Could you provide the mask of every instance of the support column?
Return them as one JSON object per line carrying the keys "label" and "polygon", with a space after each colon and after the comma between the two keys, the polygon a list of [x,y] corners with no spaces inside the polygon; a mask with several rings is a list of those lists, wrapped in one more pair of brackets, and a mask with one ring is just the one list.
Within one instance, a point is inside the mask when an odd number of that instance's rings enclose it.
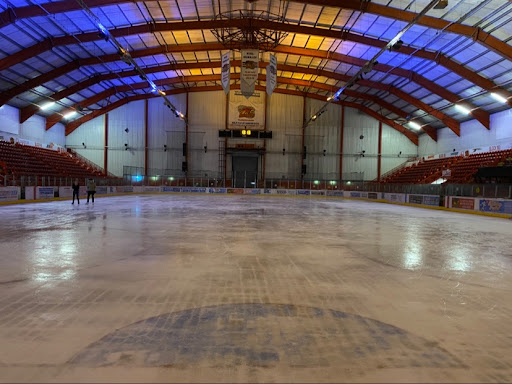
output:
{"label": "support column", "polygon": [[[228,139],[226,136],[224,139],[224,187],[227,187],[227,153]],[[229,112],[229,92],[228,92],[225,97],[226,103],[225,110],[226,114],[225,119],[225,130],[229,129],[228,128]]]}
{"label": "support column", "polygon": [[144,119],[144,135],[145,139],[144,152],[145,150],[144,157],[144,169],[146,179],[148,176],[148,101],[146,98],[145,102]]}
{"label": "support column", "polygon": [[339,181],[343,180],[342,172],[343,170],[343,152],[344,132],[344,105],[341,105],[341,111],[340,132],[340,148],[339,169]]}
{"label": "support column", "polygon": [[187,186],[188,182],[188,177],[190,166],[188,159],[190,157],[188,156],[189,150],[189,126],[188,122],[189,116],[188,114],[189,110],[189,92],[186,92],[186,110],[185,139],[186,148],[185,155],[185,161],[187,165],[185,173],[185,186]]}
{"label": "support column", "polygon": [[301,188],[304,188],[303,181],[305,175],[302,170],[305,164],[305,154],[308,153],[304,151],[305,143],[305,122],[307,121],[306,112],[306,96],[303,96],[303,117],[302,136],[301,141],[302,145],[301,152],[302,156],[301,157],[301,174],[302,184]]}
{"label": "support column", "polygon": [[381,162],[382,158],[381,154],[382,146],[382,123],[383,122],[379,121],[379,128],[378,147],[378,159],[377,170],[378,174],[377,177],[377,181],[380,182],[381,180]]}
{"label": "support column", "polygon": [[104,115],[104,167],[103,167],[106,174],[108,174],[108,124],[108,120],[109,114],[107,113],[105,114]]}
{"label": "support column", "polygon": [[[263,146],[264,150],[262,157],[262,173],[261,175],[263,183],[265,179],[266,158],[266,141],[267,143],[266,137],[263,142]],[[267,131],[266,121],[268,104],[270,99],[269,95],[265,93],[264,118],[264,122],[263,131]],[[262,186],[265,187],[265,185]]]}

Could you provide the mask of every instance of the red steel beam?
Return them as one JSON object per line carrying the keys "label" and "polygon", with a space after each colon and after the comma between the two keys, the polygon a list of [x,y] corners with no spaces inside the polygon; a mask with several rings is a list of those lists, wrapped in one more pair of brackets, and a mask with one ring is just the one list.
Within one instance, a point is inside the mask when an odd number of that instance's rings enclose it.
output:
{"label": "red steel beam", "polygon": [[[343,60],[355,65],[360,64],[364,64],[364,60],[354,58],[344,55],[307,49],[290,47],[278,47],[274,51],[284,53],[325,58]],[[284,65],[280,65],[277,69],[295,72],[299,67],[303,72],[334,78],[342,81],[346,81],[350,78],[345,75],[335,73],[322,70]],[[160,70],[172,70],[192,68],[208,67],[209,63],[184,63],[186,64],[165,65],[161,67],[146,68],[145,73],[159,72]],[[200,44],[194,45],[182,46],[183,51],[196,51],[204,49],[208,50],[213,48],[220,49],[223,47],[219,44]],[[133,70],[129,70],[113,74],[100,75],[95,78],[97,82],[115,78],[121,76],[133,76],[137,73]],[[37,106],[30,106],[23,109],[20,114],[20,121],[24,121],[37,112]],[[460,128],[455,120],[447,118],[444,114],[441,114],[443,122],[456,133],[460,136]],[[107,60],[107,56],[111,60],[118,60],[117,55],[109,55],[99,58],[93,58],[87,59],[87,63],[96,64]],[[420,76],[415,76],[415,81],[420,81],[431,88],[444,93],[444,89],[440,87],[435,87],[436,85]],[[23,85],[29,83],[33,87],[41,85],[41,81],[49,77],[45,74],[19,86],[24,89]],[[16,88],[13,88],[5,93],[4,97],[0,97],[0,105],[6,102],[4,98],[10,98],[14,97]],[[149,51],[154,52],[154,49],[146,50],[134,51],[133,57],[142,57]],[[64,90],[53,95],[52,99],[59,97],[65,97],[72,94]],[[414,76],[413,72],[398,69],[397,73],[409,77]],[[58,69],[53,71],[53,78],[57,77],[63,74]],[[412,98],[409,95],[405,100],[418,107],[419,103],[415,103],[411,102]],[[88,79],[82,83],[89,85],[95,81]],[[453,100],[457,97],[449,92],[447,96]],[[69,66],[74,68],[81,63],[77,61],[73,64]],[[389,69],[388,66],[376,65],[384,70]],[[221,62],[210,63],[211,67],[216,66]],[[427,106],[427,109],[421,108],[427,112],[434,109]],[[240,61],[233,61],[234,65],[239,65]],[[75,92],[77,85],[71,87]],[[19,93],[23,91],[22,89],[18,89]]]}
{"label": "red steel beam", "polygon": [[[402,46],[399,53],[416,56],[433,61],[486,90],[491,91],[498,91],[504,98],[510,98],[508,102],[512,107],[512,93],[500,87],[492,81],[474,72],[460,64],[448,58],[440,53],[421,50],[412,47]],[[350,33],[314,27],[310,27],[258,20],[252,20],[253,27],[266,28],[270,29],[339,39],[356,42],[371,46],[382,48],[387,42]],[[0,71],[39,54],[56,46],[74,44],[78,41],[85,42],[95,41],[101,39],[95,31],[71,36],[61,36],[45,40],[8,56],[0,61]],[[116,37],[138,34],[173,31],[178,30],[210,29],[221,26],[225,27],[234,24],[233,20],[216,20],[212,21],[195,21],[172,23],[149,24],[115,29],[110,32]],[[236,25],[249,22],[247,20],[238,20]]]}
{"label": "red steel beam", "polygon": [[[460,128],[459,123],[440,112],[403,92],[395,88],[383,84],[366,81],[362,81],[361,85],[372,87],[388,91],[432,115],[442,121],[457,134],[460,135]],[[137,74],[134,70],[125,71],[95,76],[73,86],[67,89],[54,94],[49,98],[56,100],[70,95],[101,81],[127,76],[133,76]],[[278,70],[285,71],[294,71],[323,76],[341,81],[348,81],[349,76],[323,70],[317,70],[313,68],[299,67],[288,65],[278,64]],[[198,68],[211,68],[220,67],[221,62],[209,62],[207,63],[187,63],[164,65],[160,67],[154,67],[146,68],[145,73],[152,73],[162,71]],[[38,106],[30,105],[21,110],[21,123],[38,111]],[[403,111],[384,101],[379,99],[379,103],[389,110],[404,118],[407,116]],[[437,141],[437,130],[427,125],[422,128],[431,138]],[[47,125],[47,129],[60,120],[59,114],[55,114],[46,119],[54,123],[51,125]],[[85,107],[95,103],[93,102],[82,101],[74,106],[70,109],[76,108],[78,104]],[[361,94],[347,89],[345,93],[350,96],[356,96]],[[231,61],[231,66],[240,66],[240,60],[235,60]],[[366,94],[366,99],[376,102],[377,97],[368,98],[371,96]],[[268,63],[260,62],[259,66],[264,69]]]}
{"label": "red steel beam", "polygon": [[[512,47],[506,43],[479,28],[458,23],[429,16],[423,16],[418,20],[417,24],[440,30],[443,30],[468,37],[478,42],[497,53],[511,60],[512,58]],[[379,4],[358,0],[345,0],[340,4],[340,0],[292,0],[295,2],[314,5],[348,9],[363,12],[367,12],[392,19],[408,22],[412,21],[417,15],[416,13]],[[72,11],[81,9],[80,5],[73,0],[65,0],[52,3],[34,5],[14,8],[10,8],[0,14],[0,28],[21,19],[38,16]],[[87,0],[86,3],[91,8],[124,3],[130,3],[133,1],[127,0]],[[209,20],[208,23],[215,24],[219,20]],[[159,1],[157,0],[146,0],[146,2]],[[234,22],[240,23],[239,19]]]}
{"label": "red steel beam", "polygon": [[[71,70],[76,69],[81,65],[92,65],[110,61],[115,61],[119,59],[119,55],[115,54],[98,57],[93,57],[72,62],[6,91],[0,98],[0,106],[12,98],[30,89],[37,87],[66,73],[58,69],[67,67]],[[444,98],[452,102],[459,101],[459,97],[414,72],[398,68],[393,68],[386,65],[379,64],[375,66],[375,70],[389,72],[395,75],[412,79],[420,85],[426,88]],[[297,55],[323,58],[348,63],[354,65],[361,66],[365,66],[365,60],[327,51],[321,51],[309,49],[292,47],[277,47],[272,51]],[[222,45],[215,43],[209,43],[205,44],[195,44],[180,46],[179,52],[189,51],[222,50]],[[170,53],[165,47],[158,47],[131,52],[132,57],[136,58],[159,53]],[[178,46],[166,46],[176,51]],[[486,114],[485,110],[480,112]]]}
{"label": "red steel beam", "polygon": [[[104,114],[129,102],[139,100],[159,97],[159,95],[149,94],[142,94],[140,95],[132,96],[121,99],[105,107],[90,114],[81,117],[67,124],[65,130],[66,136],[72,132],[84,123]],[[418,146],[418,136],[395,122],[380,115],[374,111],[357,103],[336,101],[332,103],[343,105],[358,109],[365,112],[371,116],[397,130],[402,133]],[[166,93],[169,95],[190,92],[201,92],[219,90],[223,90],[222,86],[205,86],[188,89],[184,88],[172,90]],[[296,90],[292,90],[277,88],[273,92],[292,95],[303,96],[321,100],[325,99],[323,96],[301,92]],[[255,89],[262,91],[266,91],[265,87],[256,84]],[[233,84],[230,89],[240,89],[240,84]]]}
{"label": "red steel beam", "polygon": [[[114,94],[121,92],[126,92],[132,89],[142,89],[150,87],[147,82],[134,83],[130,86],[127,85],[108,89],[79,103],[82,107],[86,107]],[[217,81],[221,81],[221,75],[202,75],[200,76],[189,76],[164,79],[155,81],[155,84],[159,86],[164,85],[180,83]],[[354,97],[371,101],[387,109],[401,117],[405,118],[407,113],[392,105],[374,96],[348,90],[348,95]],[[331,90],[332,87],[327,84],[304,80],[279,77],[277,79],[278,84],[285,84],[299,86],[310,87],[323,90]],[[62,119],[61,115],[77,108],[77,104],[59,113],[55,113],[47,118],[47,130]],[[266,75],[258,75],[258,81],[266,81]],[[231,79],[240,79],[240,74],[232,74]],[[433,137],[426,129],[425,132],[436,141],[436,136]],[[427,125],[427,127],[434,131],[435,130]]]}

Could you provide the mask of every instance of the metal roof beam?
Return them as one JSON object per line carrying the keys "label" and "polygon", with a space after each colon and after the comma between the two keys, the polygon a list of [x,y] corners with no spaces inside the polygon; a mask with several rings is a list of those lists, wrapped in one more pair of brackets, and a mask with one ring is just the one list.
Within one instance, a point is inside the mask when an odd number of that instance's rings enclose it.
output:
{"label": "metal roof beam", "polygon": [[[512,93],[500,87],[492,81],[474,72],[440,53],[421,50],[403,45],[398,53],[409,55],[433,61],[484,89],[490,91],[497,90],[504,98],[509,98],[508,102],[512,107]],[[359,43],[380,48],[385,47],[388,42],[351,33],[306,26],[280,23],[269,21],[255,20],[251,22],[261,28],[267,28],[275,30],[340,39]],[[79,41],[84,42],[96,41],[101,39],[95,31],[71,36],[61,36],[46,40],[12,54],[0,60],[0,71],[49,50],[56,46],[75,44]],[[114,29],[109,32],[114,36],[119,37],[146,33],[165,32],[183,30],[191,30],[210,29],[214,27],[226,27],[235,22],[232,20],[211,20],[207,21],[195,21],[175,23],[148,24],[131,27]],[[238,22],[248,22],[243,20],[234,20]]]}
{"label": "metal roof beam", "polygon": [[[132,70],[128,70],[120,72],[94,76],[69,88],[56,93],[48,98],[50,100],[57,100],[71,95],[102,81],[130,76],[134,76],[138,73]],[[404,93],[399,97],[427,113],[427,109],[434,112],[430,114],[448,125],[456,133],[461,131],[458,123],[441,112]],[[340,81],[347,81],[350,76],[307,67],[299,67],[290,65],[278,64],[277,70],[322,76]],[[145,68],[145,73],[151,73],[174,70],[221,67],[221,61],[217,62],[183,63],[170,64],[154,67]],[[37,105],[30,105],[20,110],[20,123],[22,123],[38,111],[39,109]],[[400,91],[387,85],[368,81],[367,83],[360,83],[363,85],[388,91],[396,95]],[[384,101],[370,95],[366,95],[367,99],[377,102],[398,115],[404,117],[398,111],[403,111]],[[429,126],[424,126],[424,130],[436,141],[435,129]],[[241,60],[231,60],[231,66],[241,66]],[[72,106],[71,109],[79,106],[86,107],[94,103],[85,105],[83,101]],[[53,123],[50,127],[61,119],[56,114],[50,119],[52,123],[56,119],[60,119]],[[347,91],[349,95],[362,95],[364,94],[348,90]],[[265,68],[269,63],[259,62],[259,68]],[[332,91],[333,87],[330,85],[328,91]],[[39,103],[44,102],[41,99]]]}
{"label": "metal roof beam", "polygon": [[[92,57],[75,61],[30,80],[16,87],[9,89],[0,96],[0,106],[4,104],[12,98],[30,89],[37,87],[66,73],[67,69],[72,70],[79,68],[82,65],[92,65],[106,62],[119,60],[119,55],[114,54],[97,57]],[[341,54],[302,48],[278,46],[273,51],[275,52],[322,58],[327,59],[344,62],[354,65],[364,65],[364,60]],[[208,43],[206,44],[193,44],[178,46],[166,46],[135,51],[131,53],[132,57],[138,58],[150,55],[177,52],[186,52],[214,50],[221,50],[223,45],[216,43]],[[410,71],[398,68],[394,68],[392,72],[396,75],[406,77],[410,79],[414,78],[415,82],[444,98],[452,102],[458,101],[459,97],[430,81]],[[487,112],[474,109],[472,113],[480,121],[489,129],[489,116]],[[375,70],[388,71],[391,67],[381,64],[375,66]],[[26,118],[26,113],[22,115]],[[344,81],[348,81],[345,77]],[[453,126],[449,126],[452,130]]]}
{"label": "metal roof beam", "polygon": [[[117,101],[101,109],[77,119],[67,124],[65,130],[66,137],[84,123],[102,115],[112,110],[120,107],[132,101],[147,99],[158,97],[158,95],[148,94],[131,96]],[[402,133],[407,137],[416,145],[418,145],[419,139],[417,135],[392,121],[380,115],[374,111],[357,103],[335,101],[334,104],[343,105],[358,109],[379,120]],[[166,94],[176,94],[190,92],[198,92],[222,90],[222,86],[206,86],[189,89],[184,88],[170,91]],[[274,92],[278,93],[308,97],[315,99],[323,100],[323,96],[298,91],[294,90],[275,88]],[[266,91],[265,87],[256,84],[255,89],[261,91]],[[240,89],[240,84],[235,84],[230,88],[235,89]]]}
{"label": "metal roof beam", "polygon": [[[512,61],[512,47],[506,43],[479,28],[429,16],[425,16],[420,19],[417,24],[436,29],[443,30],[471,38],[497,53]],[[393,19],[408,22],[412,21],[417,15],[416,13],[396,8],[361,0],[345,0],[340,4],[340,0],[292,0],[295,2],[314,5],[348,9],[362,12],[366,12]],[[0,13],[0,28],[21,19],[51,14],[67,12],[82,9],[80,5],[74,0],[66,0],[56,2],[12,8]],[[127,3],[132,3],[132,0],[87,0],[86,3],[90,8]],[[155,1],[159,0],[145,0],[146,3]]]}

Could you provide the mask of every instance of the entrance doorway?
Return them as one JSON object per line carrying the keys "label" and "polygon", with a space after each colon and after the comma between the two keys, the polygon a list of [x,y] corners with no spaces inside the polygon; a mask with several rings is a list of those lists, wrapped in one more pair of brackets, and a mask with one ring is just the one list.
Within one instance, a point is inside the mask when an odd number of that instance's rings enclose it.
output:
{"label": "entrance doorway", "polygon": [[257,184],[258,168],[258,161],[259,155],[256,153],[232,153],[232,163],[233,185],[236,188],[256,188]]}

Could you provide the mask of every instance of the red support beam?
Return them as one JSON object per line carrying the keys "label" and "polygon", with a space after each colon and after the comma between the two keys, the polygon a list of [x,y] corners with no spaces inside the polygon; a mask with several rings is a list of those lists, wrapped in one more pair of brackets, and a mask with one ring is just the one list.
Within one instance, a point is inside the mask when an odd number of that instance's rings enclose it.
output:
{"label": "red support beam", "polygon": [[[428,16],[423,16],[418,20],[417,24],[440,30],[443,30],[471,38],[504,57],[512,61],[512,47],[506,43],[500,40],[479,28]],[[293,0],[296,2],[314,5],[348,9],[363,12],[367,12],[397,20],[410,22],[418,15],[415,13],[379,4],[366,2],[361,0],[344,0],[342,4],[337,0]],[[25,18],[72,11],[81,9],[80,5],[73,0],[65,0],[58,2],[34,5],[9,9],[0,14],[0,28],[21,19]],[[209,29],[219,27],[228,27],[229,23],[238,25],[245,20],[208,20],[203,22],[187,22],[163,23],[154,25],[130,27],[134,32],[124,31],[118,34],[115,29],[111,33],[116,37],[139,33],[151,33],[161,31],[161,25],[167,25],[163,31],[176,30],[183,30],[184,26],[188,29]],[[280,24],[270,21],[252,20],[262,24],[260,28],[266,27],[272,30],[286,30],[290,32],[311,35],[316,35],[309,31],[313,28],[292,24],[284,24],[280,27],[273,24]],[[88,7],[98,7],[132,2],[128,0],[87,0]],[[319,35],[326,37],[339,38],[341,31],[333,29],[314,28]],[[88,41],[86,34],[78,35],[79,41]],[[350,41],[349,33],[343,33],[342,38]],[[158,0],[146,0],[147,3]],[[209,27],[205,27],[204,23],[208,23]]]}
{"label": "red support beam", "polygon": [[377,157],[378,155],[377,161],[378,159],[377,170],[377,181],[380,182],[381,180],[381,171],[382,151],[382,135],[383,131],[382,126],[382,121],[379,121],[378,143],[378,150]]}
{"label": "red support beam", "polygon": [[[276,52],[329,59],[349,63],[355,65],[364,65],[364,60],[340,54],[308,49],[292,47],[277,47],[274,51]],[[54,79],[66,73],[68,71],[57,69],[35,78],[17,87],[12,88],[3,94],[0,98],[0,105],[6,102],[10,99],[25,91],[42,85],[46,82]],[[170,46],[146,49],[132,52],[132,57],[143,57],[151,54],[178,51],[183,51],[221,50],[222,46],[217,43],[210,43],[206,44],[195,44],[178,46]],[[428,80],[410,71],[396,69],[397,75],[405,76],[410,79],[414,77],[415,81],[442,97],[453,102],[460,99],[457,96],[447,91]],[[80,65],[89,65],[98,64],[102,62],[114,61],[119,59],[119,55],[104,55],[106,56],[84,59],[67,64],[61,68],[69,66],[70,70],[77,69]],[[482,114],[486,114],[483,110],[479,115],[479,121],[485,122],[485,116],[480,119]],[[380,68],[387,71],[390,67],[376,65]],[[284,66],[283,70],[294,69],[290,66]],[[342,79],[345,75],[338,75],[337,79]],[[322,71],[316,71],[319,76]]]}
{"label": "red support beam", "polygon": [[[497,84],[439,53],[416,49],[415,47],[402,46],[399,53],[420,57],[437,63],[482,88],[489,91],[497,91],[504,97],[508,99],[508,103],[512,106],[512,94],[505,89],[500,88]],[[341,39],[381,48],[388,42],[346,32],[341,33],[337,30],[303,26],[259,20],[252,20],[253,26],[257,27],[303,34],[320,36],[330,38]],[[62,36],[42,41],[6,57],[0,60],[0,70],[4,69],[49,50],[56,46],[74,44],[78,41],[83,42],[95,41],[101,39],[95,31],[71,36]],[[226,27],[234,23],[233,19],[232,20],[194,21],[172,23],[150,24],[114,29],[110,32],[116,37],[121,37],[130,35],[181,30],[191,30],[210,29],[214,27]],[[237,20],[237,24],[248,22],[244,20]],[[388,66],[381,66],[381,70]],[[154,50],[159,48],[151,48]]]}
{"label": "red support beam", "polygon": [[[460,126],[458,122],[420,101],[397,89],[387,85],[364,80],[360,82],[361,85],[384,90],[392,93],[420,109],[421,109],[442,121],[460,137]],[[69,96],[101,81],[137,75],[134,70],[128,70],[115,73],[94,76],[82,82],[76,84],[66,89],[49,96],[49,100],[56,100]],[[212,62],[208,63],[186,63],[166,65],[159,67],[144,68],[146,73],[154,73],[162,71],[203,68],[213,68],[220,67],[221,62]],[[323,70],[318,70],[313,68],[299,67],[279,64],[277,70],[288,71],[293,71],[322,76],[335,79],[341,81],[348,81],[349,76]],[[20,124],[25,121],[39,110],[38,105],[30,105],[21,109],[20,116]],[[437,142],[437,137],[436,130],[428,126],[422,128]],[[398,109],[392,110],[385,105],[393,106],[381,100],[381,105],[398,115]],[[85,100],[77,104],[83,107],[93,104]],[[345,93],[350,96],[360,95],[357,92],[346,90]],[[240,66],[240,60],[232,60],[231,66]],[[260,62],[259,66],[264,69],[268,63]],[[39,100],[36,104],[42,104],[44,100]],[[365,97],[369,100],[370,94]],[[375,96],[371,100],[375,101]]]}
{"label": "red support beam", "polygon": [[[304,151],[305,145],[305,122],[308,121],[308,117],[306,111],[306,97],[304,94],[303,99],[303,111],[302,109],[303,115],[303,122],[302,126],[301,143],[302,147],[301,148],[301,155],[302,153],[301,160],[301,179],[305,178],[304,177],[304,174],[302,170],[305,164],[305,160],[304,155],[306,154],[307,156],[307,151]],[[304,188],[304,185],[302,185],[302,188]]]}
{"label": "red support beam", "polygon": [[[122,99],[90,114],[81,117],[71,122],[66,125],[66,136],[72,132],[82,124],[121,106],[129,102],[133,101],[159,97],[159,95],[149,94],[143,94],[132,96]],[[333,102],[336,104],[343,105],[358,109],[379,120],[402,133],[418,146],[418,136],[411,131],[396,123],[380,115],[374,111],[357,103],[347,102]],[[208,86],[189,89],[181,88],[166,92],[168,95],[173,94],[177,94],[187,92],[197,92],[223,90],[222,86]],[[311,94],[293,90],[276,88],[273,92],[292,95],[304,96],[320,100],[325,100],[325,97],[317,94]],[[255,89],[265,92],[266,88],[256,84]],[[241,85],[235,84],[230,89],[239,89]],[[187,115],[188,113],[188,104],[187,106]]]}
{"label": "red support beam", "polygon": [[108,142],[108,131],[109,127],[108,122],[108,117],[109,117],[108,113],[105,113],[104,124],[104,169],[106,174],[108,174],[108,147],[109,149]]}
{"label": "red support beam", "polygon": [[26,91],[28,91],[54,79],[80,67],[79,61],[73,61],[53,70],[43,74],[28,81],[17,86],[7,90],[0,94],[0,106],[6,104],[9,100],[18,95]]}
{"label": "red support beam", "polygon": [[140,95],[137,95],[118,100],[115,102],[101,109],[96,110],[91,113],[74,120],[65,126],[65,132],[66,136],[73,132],[77,128],[84,123],[104,114],[110,111],[120,107],[132,101],[155,97],[157,97],[160,95],[151,95],[144,94]]}
{"label": "red support beam", "polygon": [[144,154],[144,174],[147,179],[148,173],[148,121],[148,99],[145,99],[144,110],[144,135],[145,139]]}
{"label": "red support beam", "polygon": [[343,180],[343,153],[344,133],[344,105],[340,105],[341,111],[340,132],[340,150],[339,169],[339,181]]}

